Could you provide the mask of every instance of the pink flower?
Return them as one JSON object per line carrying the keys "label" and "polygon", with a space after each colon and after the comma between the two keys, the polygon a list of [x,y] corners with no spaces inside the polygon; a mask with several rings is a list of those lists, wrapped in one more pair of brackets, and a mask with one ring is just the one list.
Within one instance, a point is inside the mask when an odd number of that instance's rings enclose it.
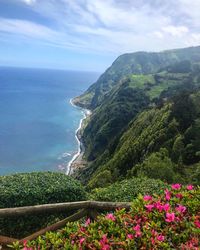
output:
{"label": "pink flower", "polygon": [[194,221],[195,226],[198,228],[200,228],[200,221],[198,219]]}
{"label": "pink flower", "polygon": [[158,212],[162,212],[163,208],[163,206],[158,200],[158,202],[154,204],[154,207],[160,211]]}
{"label": "pink flower", "polygon": [[154,205],[148,204],[150,205],[145,205],[145,209],[146,207],[149,212],[152,211],[153,207],[154,209]]}
{"label": "pink flower", "polygon": [[181,205],[178,205],[178,207],[176,207],[176,211],[181,212],[179,213],[184,213],[186,211],[186,207]]}
{"label": "pink flower", "polygon": [[187,185],[186,189],[187,187],[187,190],[193,190],[194,188],[194,186],[192,185]]}
{"label": "pink flower", "polygon": [[104,244],[101,248],[101,250],[110,250],[111,249],[109,245],[108,244]]}
{"label": "pink flower", "polygon": [[148,201],[152,200],[152,196],[146,195],[143,197],[144,201]]}
{"label": "pink flower", "polygon": [[133,234],[129,234],[128,233],[127,238],[132,240],[134,238]]}
{"label": "pink flower", "polygon": [[171,196],[171,192],[167,189],[165,191],[165,198],[168,202],[170,200]]}
{"label": "pink flower", "polygon": [[159,210],[159,212],[165,211],[166,213],[169,209],[170,211],[170,207],[169,203],[167,203],[163,205],[159,202],[158,202],[154,204],[154,207]]}
{"label": "pink flower", "polygon": [[81,238],[79,242],[80,242],[80,245],[82,245],[85,240],[85,238]]}
{"label": "pink flower", "polygon": [[88,226],[91,222],[90,218],[88,218],[85,223],[85,226]]}
{"label": "pink flower", "polygon": [[134,228],[133,226],[133,230],[136,231],[135,236],[136,237],[140,237],[142,235],[142,231],[141,233],[140,228],[141,228],[139,224],[137,224]]}
{"label": "pink flower", "polygon": [[100,241],[101,246],[101,250],[110,250],[111,249],[108,243],[107,235],[104,234],[102,237],[102,239]]}
{"label": "pink flower", "polygon": [[169,203],[167,203],[163,205],[163,210],[166,212],[170,210],[170,206]]}
{"label": "pink flower", "polygon": [[107,236],[105,233],[102,237],[103,238],[99,241],[102,243],[106,243],[108,241]]}
{"label": "pink flower", "polygon": [[136,231],[135,237],[138,238],[136,237],[141,237],[142,233],[141,231]]}
{"label": "pink flower", "polygon": [[140,225],[138,224],[134,227],[132,228],[136,231],[140,230]]}
{"label": "pink flower", "polygon": [[27,246],[27,240],[24,240],[23,242],[23,246]]}
{"label": "pink flower", "polygon": [[153,246],[155,244],[155,240],[152,236],[151,238],[151,242]]}
{"label": "pink flower", "polygon": [[175,219],[175,214],[173,213],[166,213],[166,217],[165,221],[168,222],[173,222]]}
{"label": "pink flower", "polygon": [[183,197],[183,195],[179,193],[175,195],[177,198],[182,199]]}
{"label": "pink flower", "polygon": [[33,248],[31,248],[27,247],[27,242],[29,241],[25,240],[23,242],[23,247],[24,245],[23,250],[33,250]]}
{"label": "pink flower", "polygon": [[113,221],[117,220],[116,219],[115,216],[111,213],[109,214],[107,214],[105,218],[108,219],[112,220]]}
{"label": "pink flower", "polygon": [[172,183],[171,188],[175,190],[179,190],[181,188],[181,184],[173,184]]}
{"label": "pink flower", "polygon": [[162,235],[158,235],[157,238],[158,241],[164,241],[165,237]]}

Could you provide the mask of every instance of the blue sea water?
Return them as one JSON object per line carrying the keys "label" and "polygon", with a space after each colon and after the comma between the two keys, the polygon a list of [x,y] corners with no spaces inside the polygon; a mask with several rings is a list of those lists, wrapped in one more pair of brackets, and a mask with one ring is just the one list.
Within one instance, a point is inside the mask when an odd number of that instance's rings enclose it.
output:
{"label": "blue sea water", "polygon": [[8,68],[1,67],[0,70],[0,175],[2,175],[19,172],[48,171],[61,171],[65,172],[65,168],[78,149],[78,144],[75,138],[75,132],[79,125],[80,120],[83,116],[81,109],[73,107],[70,103],[70,99],[80,94],[85,90],[98,78],[98,73],[67,71],[32,69]]}

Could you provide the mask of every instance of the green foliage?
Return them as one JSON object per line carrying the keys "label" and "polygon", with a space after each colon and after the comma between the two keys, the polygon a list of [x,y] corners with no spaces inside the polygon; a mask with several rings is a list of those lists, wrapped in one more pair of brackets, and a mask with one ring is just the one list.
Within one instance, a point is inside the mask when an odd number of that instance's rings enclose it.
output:
{"label": "green foliage", "polygon": [[190,127],[186,130],[185,135],[185,145],[186,143],[185,149],[183,155],[183,159],[186,164],[191,164],[196,163],[200,161],[200,154],[199,156],[200,148],[200,141],[199,137],[200,129],[200,119],[196,119]]}
{"label": "green foliage", "polygon": [[[156,149],[166,141],[167,135],[168,126],[169,122],[168,123],[170,112],[170,107],[171,106],[167,105],[161,109],[153,109],[143,112],[129,125],[130,127],[123,135],[120,140],[112,158],[101,168],[112,169],[116,168],[119,169],[121,175],[125,175],[127,171],[132,168],[132,166],[140,162],[144,156],[150,153]],[[176,129],[172,134],[176,133]]]}
{"label": "green foliage", "polygon": [[[106,148],[104,152],[99,151],[97,155],[94,157],[95,161],[89,166],[87,174],[83,175],[86,181],[88,177],[93,184],[92,187],[95,188],[96,178],[102,171],[109,170],[112,176],[111,180],[114,181],[121,178],[121,176],[125,176],[127,171],[133,167],[133,175],[137,175],[135,166],[137,163],[140,167],[140,174],[153,178],[159,178],[172,183],[175,179],[184,184],[188,179],[186,175],[188,165],[194,164],[200,161],[200,142],[199,138],[200,128],[200,113],[198,110],[200,103],[199,92],[193,93],[184,93],[176,96],[171,103],[167,103],[159,108],[152,108],[142,112],[133,119],[129,124],[125,132],[116,139],[117,136],[110,135],[109,132],[100,135],[102,139],[105,135],[109,143],[112,139],[116,147],[111,147],[111,142]],[[166,148],[170,154],[163,159],[159,154],[160,148]],[[92,138],[95,146],[96,140],[95,134]],[[88,129],[88,139],[92,135]],[[93,150],[92,143],[89,150]],[[154,151],[155,154],[148,158]],[[100,149],[103,151],[102,143]],[[96,123],[97,126],[103,123]],[[102,106],[98,109],[102,111]],[[186,104],[191,105],[188,108]]]}
{"label": "green foliage", "polygon": [[190,93],[186,92],[184,92],[180,94],[173,99],[174,103],[174,104],[172,107],[172,116],[175,117],[179,124],[180,130],[183,131],[193,124],[196,114],[195,106],[190,95]]}
{"label": "green foliage", "polygon": [[113,151],[116,144],[117,139],[130,121],[132,119],[149,104],[149,100],[140,89],[131,88],[129,85],[129,82],[125,81],[122,85],[113,92],[109,99],[106,100],[102,106],[94,111],[92,115],[89,123],[86,127],[83,133],[83,140],[86,146],[85,154],[88,160],[93,160],[95,159],[106,150]]}
{"label": "green foliage", "polygon": [[104,187],[110,183],[112,182],[112,176],[110,171],[109,170],[105,170],[101,172],[91,180],[88,184],[88,188],[92,189],[96,187]]}
{"label": "green foliage", "polygon": [[[105,188],[97,188],[93,190],[92,191],[90,195],[90,199],[95,200],[104,201],[123,202],[130,202],[134,200],[138,195],[139,194],[145,195],[146,194],[158,194],[162,193],[164,189],[168,187],[168,185],[163,182],[159,180],[158,180],[142,177],[139,178],[133,177],[132,178],[123,180],[123,181],[113,183],[113,184]],[[132,175],[129,172],[128,176]]]}
{"label": "green foliage", "polygon": [[187,181],[186,182],[195,184],[196,185],[200,185],[200,161],[199,163],[192,165],[186,168],[185,169],[185,178],[183,178]]}
{"label": "green foliage", "polygon": [[47,172],[36,172],[32,173],[28,173],[16,174],[4,176],[0,176],[0,208],[10,207],[25,206],[41,204],[48,203],[54,203],[63,201],[69,201],[80,200],[85,198],[85,194],[83,189],[80,183],[72,178],[61,173]]}
{"label": "green foliage", "polygon": [[173,145],[172,152],[172,157],[173,161],[177,163],[181,160],[184,149],[184,141],[182,135],[179,134],[176,138]]}
{"label": "green foliage", "polygon": [[167,150],[162,148],[159,152],[152,153],[150,156],[145,159],[142,163],[135,166],[132,171],[135,175],[140,176],[144,176],[155,179],[159,179],[164,181],[168,183],[173,183],[175,174],[174,170],[175,168],[175,164],[173,163],[169,157],[168,152]]}
{"label": "green foliage", "polygon": [[166,189],[164,193],[159,196],[155,195],[151,196],[139,196],[133,202],[131,210],[127,212],[123,209],[114,212],[99,216],[96,221],[92,222],[88,220],[84,223],[77,222],[73,223],[68,223],[65,228],[57,232],[49,232],[33,241],[29,242],[24,242],[24,249],[34,250],[35,249],[72,249],[76,250],[80,249],[84,250],[89,249],[105,250],[118,249],[124,250],[129,249],[153,249],[157,250],[161,249],[165,250],[172,249],[198,249],[199,245],[200,221],[199,214],[200,206],[199,202],[200,196],[200,188],[193,189],[193,186],[182,187],[178,184],[174,184],[170,190]]}
{"label": "green foliage", "polygon": [[167,68],[168,71],[174,73],[187,73],[191,72],[191,70],[192,66],[190,61],[189,60],[186,60],[179,62],[169,66]]}
{"label": "green foliage", "polygon": [[[189,81],[193,82],[193,80],[191,80],[189,74],[187,73],[172,73],[167,71],[163,71],[153,75],[154,77],[154,84],[149,85],[149,83],[144,90],[147,95],[149,96],[152,101],[156,98],[157,98],[161,97],[159,96],[166,92],[167,92],[168,94],[170,89],[174,89],[176,93],[177,89],[178,88],[182,88],[185,82]],[[173,96],[174,94],[172,91],[171,92],[168,96]]]}
{"label": "green foliage", "polygon": [[[83,188],[80,183],[72,178],[61,173],[45,172],[37,172],[33,173],[16,174],[5,176],[0,176],[0,208],[16,207],[43,204],[55,203],[71,201],[84,200],[86,199],[86,194]],[[10,235],[15,237],[20,236],[25,236],[30,233],[40,229],[42,227],[53,221],[57,220],[58,216],[56,215],[51,215],[47,216],[41,215],[43,216],[34,216],[22,217],[10,219],[0,219],[0,234],[6,235]]]}

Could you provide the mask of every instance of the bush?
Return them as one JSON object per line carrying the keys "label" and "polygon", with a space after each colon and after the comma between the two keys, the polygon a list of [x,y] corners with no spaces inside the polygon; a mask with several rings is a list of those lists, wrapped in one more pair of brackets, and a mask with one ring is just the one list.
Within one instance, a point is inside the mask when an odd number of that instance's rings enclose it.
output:
{"label": "bush", "polygon": [[144,176],[155,179],[159,179],[163,181],[165,181],[169,183],[173,183],[175,174],[174,170],[176,166],[171,160],[168,155],[168,151],[164,148],[161,148],[159,152],[152,153],[151,155],[144,160],[141,164],[139,164],[135,165],[132,170],[133,174],[136,170],[136,175],[139,176]]}
{"label": "bush", "polygon": [[105,188],[98,188],[93,190],[90,195],[90,199],[104,201],[125,201],[129,202],[133,200],[139,194],[151,194],[156,193],[158,194],[163,192],[164,188],[166,188],[168,185],[159,180],[152,179],[146,178],[138,178],[132,177],[134,178],[124,180],[120,182],[117,182]]}
{"label": "bush", "polygon": [[[40,249],[72,249],[76,250],[80,249],[84,250],[89,249],[99,249],[103,250],[119,249],[123,250],[128,249],[183,249],[181,250],[192,249],[197,250],[199,245],[200,221],[199,213],[200,209],[199,198],[200,200],[200,188],[194,190],[192,186],[183,187],[179,184],[174,184],[170,190],[166,189],[164,194],[160,196],[155,195],[151,196],[145,195],[144,197],[140,196],[134,200],[131,210],[127,212],[123,209],[104,215],[99,216],[95,222],[92,222],[88,219],[84,224],[79,222],[73,223],[68,223],[65,228],[57,232],[49,232],[32,242],[25,242],[22,248],[27,250]],[[20,249],[19,245],[15,244],[15,249]]]}
{"label": "bush", "polygon": [[112,181],[112,176],[110,171],[109,170],[105,170],[103,171],[98,174],[93,178],[89,181],[88,186],[89,189],[92,189],[96,187],[104,187],[109,185]]}
{"label": "bush", "polygon": [[[0,176],[0,208],[16,207],[43,204],[55,203],[71,201],[84,200],[86,199],[86,194],[83,188],[79,182],[66,175],[61,173],[45,172],[36,172],[32,173],[16,174],[8,176]],[[17,237],[22,237],[49,224],[58,219],[59,216],[54,214],[55,215],[43,216],[45,215],[37,216],[22,216],[17,218],[7,219],[0,219],[0,234]]]}

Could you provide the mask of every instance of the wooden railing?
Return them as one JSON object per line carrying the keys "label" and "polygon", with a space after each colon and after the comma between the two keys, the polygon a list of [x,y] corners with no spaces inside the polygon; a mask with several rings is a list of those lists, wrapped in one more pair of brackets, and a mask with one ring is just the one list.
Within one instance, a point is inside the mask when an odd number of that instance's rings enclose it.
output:
{"label": "wooden railing", "polygon": [[4,236],[0,236],[0,246],[2,246],[2,249],[10,249],[6,247],[6,246],[15,242],[18,241],[21,243],[26,240],[33,240],[39,236],[43,235],[48,231],[54,231],[59,229],[65,226],[67,222],[71,222],[76,221],[84,217],[88,217],[94,220],[97,216],[99,212],[110,211],[120,208],[130,209],[131,203],[119,202],[109,202],[87,201],[82,201],[78,202],[69,202],[65,203],[47,204],[31,206],[12,208],[8,208],[0,209],[0,218],[6,218],[22,216],[27,215],[37,215],[42,214],[64,212],[72,210],[78,210],[77,212],[66,218],[60,221],[38,231],[22,239],[17,239]]}

